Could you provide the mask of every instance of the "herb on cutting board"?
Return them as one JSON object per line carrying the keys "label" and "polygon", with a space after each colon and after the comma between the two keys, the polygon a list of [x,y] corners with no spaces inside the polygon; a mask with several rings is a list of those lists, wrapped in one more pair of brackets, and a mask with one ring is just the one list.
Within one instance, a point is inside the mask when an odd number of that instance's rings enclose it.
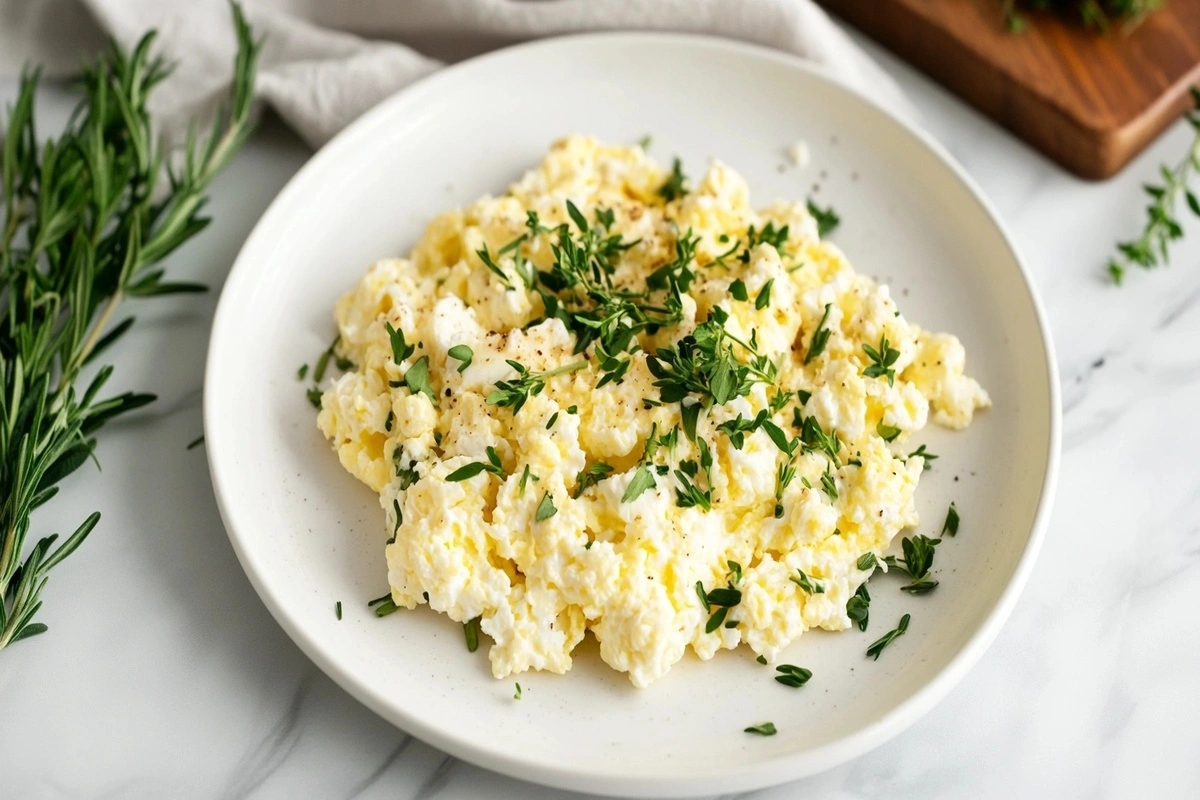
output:
{"label": "herb on cutting board", "polygon": [[1128,32],[1138,25],[1149,13],[1162,5],[1162,0],[1003,0],[1004,19],[1009,32],[1015,34],[1022,33],[1027,26],[1026,19],[1020,12],[1020,8],[1042,11],[1066,12],[1074,16],[1086,27],[1103,32],[1108,30],[1114,21],[1123,21],[1122,30]]}
{"label": "herb on cutting board", "polygon": [[1195,133],[1186,156],[1173,168],[1166,165],[1160,165],[1161,184],[1144,184],[1143,189],[1150,198],[1145,227],[1137,239],[1121,242],[1117,244],[1118,255],[1108,262],[1108,274],[1116,284],[1121,285],[1128,265],[1137,265],[1147,270],[1169,262],[1169,250],[1171,243],[1183,237],[1184,231],[1177,215],[1181,195],[1192,213],[1200,217],[1200,199],[1190,185],[1200,172],[1200,90],[1194,87],[1190,90],[1195,108],[1184,116]]}
{"label": "herb on cutting board", "polygon": [[203,291],[202,285],[164,280],[165,272],[158,264],[210,222],[201,212],[209,184],[247,138],[259,46],[238,4],[231,4],[238,46],[230,102],[206,138],[191,130],[177,166],[169,166],[166,150],[154,141],[147,103],[150,93],[171,71],[166,61],[150,53],[156,34],[148,32],[130,53],[117,46],[83,69],[81,102],[61,133],[39,144],[33,123],[38,70],[28,70],[22,77],[0,150],[0,190],[3,194],[0,251],[0,648],[45,631],[48,626],[34,620],[49,571],[77,548],[99,522],[100,512],[93,513],[56,549],[57,534],[43,537],[22,557],[33,511],[55,497],[59,482],[94,457],[95,433],[112,419],[154,401],[154,395],[129,392],[103,398],[99,396],[114,368],[103,365],[85,384],[80,373],[133,326],[133,315],[110,325],[122,300]]}

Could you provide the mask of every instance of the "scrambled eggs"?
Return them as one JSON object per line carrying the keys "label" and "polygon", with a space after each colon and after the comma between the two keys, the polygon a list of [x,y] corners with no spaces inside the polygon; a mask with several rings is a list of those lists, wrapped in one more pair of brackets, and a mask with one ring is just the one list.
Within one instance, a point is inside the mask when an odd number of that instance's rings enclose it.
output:
{"label": "scrambled eggs", "polygon": [[575,647],[590,629],[604,661],[643,688],[664,675],[690,649],[703,660],[744,643],[769,661],[809,628],[847,629],[847,603],[870,574],[858,562],[867,553],[881,555],[897,532],[918,522],[912,499],[924,466],[902,446],[907,436],[932,421],[962,429],[989,397],[964,371],[965,351],[955,336],[924,331],[900,315],[887,287],[855,273],[838,247],[820,239],[817,219],[803,203],[778,202],[754,211],[744,179],[719,161],[692,187],[679,169],[664,170],[641,150],[574,135],[555,143],[543,162],[504,192],[436,217],[408,257],[379,261],[337,305],[338,354],[355,365],[324,389],[318,421],[346,469],[380,494],[390,536],[386,554],[393,602],[408,609],[425,604],[461,623],[474,621],[491,640],[490,663],[497,679],[531,669],[566,672]]}

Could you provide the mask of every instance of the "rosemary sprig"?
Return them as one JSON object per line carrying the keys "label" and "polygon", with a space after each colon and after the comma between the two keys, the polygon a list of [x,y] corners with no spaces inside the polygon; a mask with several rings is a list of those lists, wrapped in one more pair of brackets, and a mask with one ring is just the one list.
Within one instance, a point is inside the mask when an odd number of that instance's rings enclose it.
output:
{"label": "rosemary sprig", "polygon": [[[201,137],[192,127],[176,166],[170,166],[164,147],[154,142],[147,101],[154,88],[171,72],[167,62],[151,53],[155,32],[147,33],[129,53],[115,45],[96,62],[85,67],[81,81],[83,99],[59,136],[39,144],[33,120],[38,70],[26,70],[9,113],[0,162],[3,215],[0,225],[0,499],[0,648],[45,631],[46,625],[33,621],[50,570],[72,553],[95,527],[101,515],[93,513],[56,549],[57,534],[44,537],[25,553],[32,512],[55,496],[58,482],[94,457],[95,433],[109,420],[153,401],[153,395],[130,392],[100,400],[99,395],[113,368],[102,366],[81,393],[75,389],[82,369],[132,328],[134,317],[110,324],[123,299],[202,291],[198,284],[169,282],[157,264],[209,223],[201,213],[209,184],[247,138],[259,48],[238,4],[231,9],[238,44],[230,105],[219,114],[211,134]],[[154,193],[166,175],[166,195]]]}
{"label": "rosemary sprig", "polygon": [[1121,284],[1128,266],[1136,265],[1146,269],[1169,263],[1169,250],[1171,243],[1183,237],[1184,231],[1176,213],[1180,196],[1184,197],[1188,207],[1195,215],[1200,216],[1200,199],[1190,187],[1193,178],[1200,173],[1200,89],[1194,87],[1190,90],[1195,109],[1185,116],[1195,133],[1187,155],[1173,168],[1166,165],[1160,166],[1161,184],[1144,184],[1143,189],[1152,201],[1147,208],[1146,224],[1139,238],[1118,243],[1117,248],[1119,255],[1109,260],[1107,267],[1110,276],[1117,285]]}

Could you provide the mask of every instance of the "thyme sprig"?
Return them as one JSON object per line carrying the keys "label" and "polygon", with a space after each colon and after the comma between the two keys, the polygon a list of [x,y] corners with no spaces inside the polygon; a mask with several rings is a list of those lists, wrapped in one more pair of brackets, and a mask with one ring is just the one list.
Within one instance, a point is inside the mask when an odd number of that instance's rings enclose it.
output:
{"label": "thyme sprig", "polygon": [[[26,70],[9,113],[0,162],[3,215],[0,225],[0,499],[0,648],[45,631],[46,625],[33,621],[50,570],[79,547],[101,518],[94,512],[56,549],[57,534],[41,538],[27,553],[24,546],[33,511],[55,497],[59,482],[93,457],[94,434],[110,420],[155,400],[153,395],[130,392],[100,399],[113,367],[102,366],[81,392],[76,389],[83,369],[128,332],[135,321],[132,315],[112,325],[115,312],[125,299],[204,291],[199,284],[169,281],[159,263],[210,222],[202,213],[209,184],[248,137],[259,42],[255,40],[240,7],[234,2],[232,10],[237,43],[231,99],[206,137],[191,129],[176,163],[155,139],[147,104],[150,94],[171,72],[167,61],[151,53],[156,34],[148,32],[130,52],[116,45],[82,71],[80,104],[57,137],[39,143],[33,122],[38,70]],[[154,191],[165,183],[165,195]]]}
{"label": "thyme sprig", "polygon": [[1184,116],[1194,130],[1194,136],[1186,156],[1173,168],[1166,165],[1160,165],[1161,183],[1149,183],[1142,186],[1151,201],[1146,210],[1146,225],[1138,238],[1117,243],[1118,256],[1109,260],[1107,267],[1112,280],[1120,286],[1129,265],[1136,265],[1146,270],[1169,263],[1170,245],[1183,237],[1184,231],[1177,214],[1180,196],[1184,198],[1188,207],[1195,215],[1200,216],[1200,199],[1189,185],[1200,171],[1200,89],[1193,87],[1191,93],[1195,107],[1193,111]]}

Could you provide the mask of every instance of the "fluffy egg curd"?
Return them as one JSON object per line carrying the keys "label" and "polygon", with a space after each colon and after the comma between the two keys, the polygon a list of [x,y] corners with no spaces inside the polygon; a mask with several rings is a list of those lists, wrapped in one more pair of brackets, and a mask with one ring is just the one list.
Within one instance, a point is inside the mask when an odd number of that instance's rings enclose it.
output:
{"label": "fluffy egg curd", "polygon": [[990,399],[976,381],[964,375],[965,351],[955,336],[926,331],[902,317],[887,287],[856,273],[840,250],[820,235],[837,217],[802,203],[780,202],[755,210],[744,178],[717,160],[693,187],[679,167],[664,169],[637,146],[616,146],[575,135],[554,144],[541,164],[497,196],[436,216],[408,257],[381,260],[336,304],[337,356],[351,367],[323,390],[318,421],[346,469],[379,494],[386,517],[390,602],[408,609],[424,604],[490,637],[489,663],[497,679],[532,669],[563,673],[572,666],[572,652],[590,629],[604,661],[643,688],[661,677],[691,649],[702,660],[743,643],[770,662],[809,628],[844,630],[852,624],[846,608],[898,532],[919,523],[913,499],[925,463],[920,454],[905,455],[904,439],[930,422],[963,429]]}

